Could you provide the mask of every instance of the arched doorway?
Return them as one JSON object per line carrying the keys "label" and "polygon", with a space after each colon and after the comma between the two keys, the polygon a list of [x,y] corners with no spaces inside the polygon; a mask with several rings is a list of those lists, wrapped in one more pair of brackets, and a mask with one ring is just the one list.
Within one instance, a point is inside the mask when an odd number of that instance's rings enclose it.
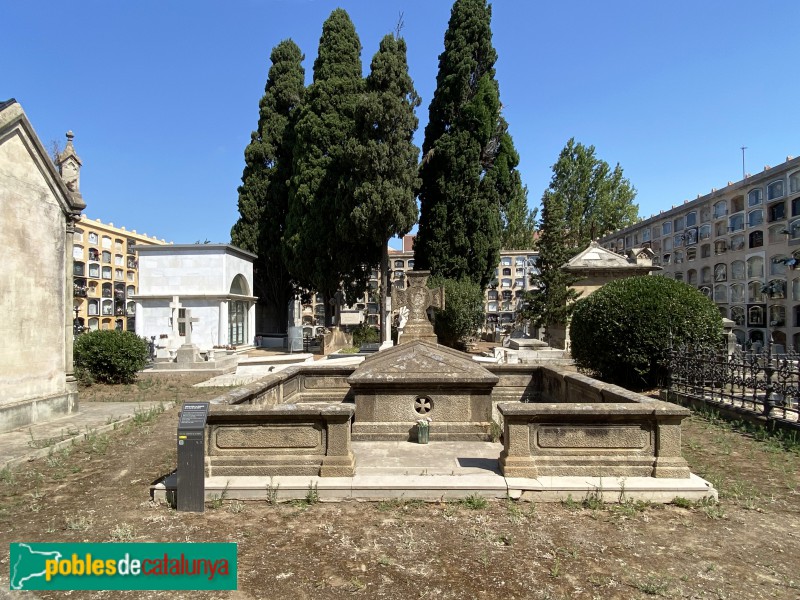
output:
{"label": "arched doorway", "polygon": [[230,289],[231,298],[228,308],[228,343],[232,345],[244,345],[249,338],[248,325],[248,313],[250,302],[236,299],[235,296],[250,296],[250,290],[244,275],[239,274],[233,280]]}

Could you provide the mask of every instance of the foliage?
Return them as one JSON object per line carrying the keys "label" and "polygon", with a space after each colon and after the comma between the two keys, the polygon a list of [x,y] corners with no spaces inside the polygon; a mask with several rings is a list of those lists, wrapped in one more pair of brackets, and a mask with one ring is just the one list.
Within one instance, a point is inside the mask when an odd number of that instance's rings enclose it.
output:
{"label": "foliage", "polygon": [[292,175],[289,185],[289,208],[283,240],[283,248],[292,274],[300,286],[316,290],[322,294],[326,311],[326,324],[330,324],[331,310],[330,300],[343,282],[349,297],[366,288],[369,272],[363,268],[364,259],[363,250],[353,241],[351,215],[354,205],[347,147],[356,136],[356,105],[364,87],[360,55],[361,45],[352,22],[345,10],[335,9],[324,23],[317,57],[314,63],[314,80],[307,90],[304,104],[300,109],[296,125]]}
{"label": "foliage", "polygon": [[[351,161],[354,206],[351,214],[353,229],[352,242],[361,245],[362,261],[370,267],[381,265],[382,282],[380,288],[382,307],[384,302],[390,270],[387,245],[390,238],[407,234],[417,221],[416,192],[419,186],[418,167],[417,163],[419,150],[413,143],[413,137],[418,125],[415,109],[420,101],[408,72],[405,40],[387,34],[382,40],[378,51],[372,59],[370,75],[366,79],[366,90],[357,103],[356,114],[356,137],[348,147],[348,157]],[[381,324],[384,329],[387,325],[383,320]]]}
{"label": "foliage", "polygon": [[553,167],[553,176],[545,195],[555,196],[564,203],[566,212],[562,234],[566,246],[575,250],[574,254],[583,249],[589,242],[617,229],[633,224],[638,218],[638,205],[633,203],[637,192],[628,179],[624,178],[622,169],[618,163],[612,171],[608,163],[596,157],[594,146],[585,146],[571,138],[562,150],[556,163]]}
{"label": "foliage", "polygon": [[415,270],[430,270],[435,275],[457,280],[468,278],[483,288],[488,284],[498,261],[501,242],[501,215],[511,199],[521,193],[521,182],[516,168],[519,162],[506,122],[500,114],[501,105],[494,67],[497,56],[491,40],[491,8],[485,0],[455,0],[444,42],[444,51],[439,57],[438,84],[429,108],[429,120],[425,130],[420,192],[421,214],[415,245]]}
{"label": "foliage", "polygon": [[283,331],[287,321],[287,307],[292,295],[291,279],[281,248],[281,239],[284,232],[288,207],[288,191],[287,182],[291,174],[294,138],[294,121],[303,102],[305,73],[301,63],[304,58],[298,46],[292,40],[284,40],[273,49],[270,58],[271,64],[264,94],[260,101],[258,129],[251,133],[251,140],[245,151],[245,166],[242,177],[242,185],[238,188],[239,198],[238,205],[240,216],[230,232],[233,244],[258,255],[254,265],[254,287],[260,303],[266,304],[268,314],[272,317],[265,330]]}
{"label": "foliage", "polygon": [[365,323],[363,323],[353,328],[352,333],[353,347],[360,348],[363,344],[370,343],[375,343],[380,341],[380,336],[377,329]]}
{"label": "foliage", "polygon": [[722,324],[720,314],[714,303],[696,289],[682,282],[656,276],[642,276],[613,281],[576,303],[570,327],[571,351],[577,365],[595,372],[603,380],[633,388],[653,387],[665,378],[670,345],[687,343],[715,346],[721,341]]}
{"label": "foliage", "polygon": [[528,209],[527,187],[520,185],[518,192],[512,195],[502,215],[502,249],[507,250],[528,250],[537,248],[535,236],[538,208]]}
{"label": "foliage", "polygon": [[446,279],[439,277],[432,277],[428,282],[428,287],[434,288],[444,286],[445,290],[445,310],[436,310],[434,322],[434,329],[440,344],[459,349],[463,349],[468,339],[476,335],[484,320],[483,292],[478,284],[466,278],[460,280]]}
{"label": "foliage", "polygon": [[557,161],[552,167],[553,173],[548,189],[543,193],[540,229],[538,274],[533,274],[531,282],[535,289],[526,295],[527,308],[523,314],[537,326],[567,322],[577,296],[569,287],[576,281],[575,277],[562,272],[560,267],[589,244],[591,240],[608,232],[633,223],[638,219],[638,206],[632,203],[637,192],[625,177],[619,164],[612,170],[606,162],[596,157],[594,145],[587,147],[571,138],[561,152]]}
{"label": "foliage", "polygon": [[113,330],[97,330],[83,334],[76,339],[74,345],[74,360],[76,371],[86,370],[94,380],[103,383],[117,384],[122,383],[131,383],[135,381],[137,372],[146,366],[149,353],[147,340],[137,337],[133,332]]}

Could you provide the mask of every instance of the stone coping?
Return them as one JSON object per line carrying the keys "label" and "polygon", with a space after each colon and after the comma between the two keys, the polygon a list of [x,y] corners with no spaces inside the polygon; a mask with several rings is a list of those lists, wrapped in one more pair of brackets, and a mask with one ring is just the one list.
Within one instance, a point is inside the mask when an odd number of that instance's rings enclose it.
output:
{"label": "stone coping", "polygon": [[355,406],[351,404],[327,404],[323,405],[311,403],[305,403],[299,404],[288,403],[271,406],[257,406],[246,404],[224,405],[210,405],[207,423],[215,423],[224,422],[229,420],[238,422],[245,418],[251,419],[255,422],[261,419],[266,420],[281,416],[302,418],[319,417],[341,417],[346,420],[350,419],[355,413]]}
{"label": "stone coping", "polygon": [[595,417],[599,415],[630,415],[640,416],[645,415],[676,416],[685,417],[691,414],[689,410],[681,407],[656,400],[647,399],[647,402],[627,403],[569,403],[547,403],[535,402],[531,403],[511,402],[502,402],[497,405],[498,410],[505,416],[558,415],[563,414],[573,416],[587,415]]}

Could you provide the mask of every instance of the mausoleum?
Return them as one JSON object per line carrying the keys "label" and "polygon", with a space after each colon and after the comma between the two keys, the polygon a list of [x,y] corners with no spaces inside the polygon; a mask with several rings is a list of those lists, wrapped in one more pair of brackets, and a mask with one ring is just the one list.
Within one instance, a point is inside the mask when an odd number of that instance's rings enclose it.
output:
{"label": "mausoleum", "polygon": [[4,245],[3,267],[0,271],[0,313],[0,336],[3,340],[0,356],[0,432],[62,416],[77,409],[77,386],[73,371],[72,252],[75,223],[85,205],[79,191],[80,162],[72,147],[70,132],[66,149],[58,158],[62,173],[58,171],[42,145],[21,106],[14,99],[0,103],[0,197],[2,201]]}
{"label": "mausoleum", "polygon": [[190,343],[202,351],[221,346],[252,346],[255,333],[255,302],[257,298],[253,295],[253,263],[256,256],[235,246],[223,244],[187,244],[163,246],[136,246],[139,256],[139,292],[134,298],[136,302],[136,334],[150,339],[155,336],[157,345],[171,349]]}

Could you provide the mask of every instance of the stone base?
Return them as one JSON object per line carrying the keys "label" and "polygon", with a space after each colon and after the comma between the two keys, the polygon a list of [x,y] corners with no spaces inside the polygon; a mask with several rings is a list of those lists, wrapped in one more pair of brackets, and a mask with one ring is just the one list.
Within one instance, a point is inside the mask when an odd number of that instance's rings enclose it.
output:
{"label": "stone base", "polygon": [[226,476],[258,476],[262,477],[281,476],[293,476],[352,477],[355,471],[355,461],[352,452],[349,456],[339,457],[323,457],[316,455],[287,455],[236,457],[206,457],[206,467],[205,472],[208,477]]}
{"label": "stone base", "polygon": [[176,362],[179,364],[190,364],[202,361],[199,355],[199,350],[197,346],[184,344],[177,350],[176,357]]}
{"label": "stone base", "polygon": [[[417,441],[417,428],[416,423],[400,422],[355,422],[352,427],[351,440],[356,441]],[[429,436],[430,442],[437,441],[491,441],[491,423],[485,422],[472,423],[468,422],[431,422]]]}
{"label": "stone base", "polygon": [[678,479],[690,477],[690,473],[687,464],[682,458],[660,460],[646,456],[557,456],[512,457],[500,456],[500,468],[504,476],[517,478],[556,477],[646,477]]}
{"label": "stone base", "polygon": [[11,431],[23,427],[59,418],[78,411],[78,394],[76,384],[68,384],[64,392],[45,397],[35,398],[0,405],[0,433]]}

